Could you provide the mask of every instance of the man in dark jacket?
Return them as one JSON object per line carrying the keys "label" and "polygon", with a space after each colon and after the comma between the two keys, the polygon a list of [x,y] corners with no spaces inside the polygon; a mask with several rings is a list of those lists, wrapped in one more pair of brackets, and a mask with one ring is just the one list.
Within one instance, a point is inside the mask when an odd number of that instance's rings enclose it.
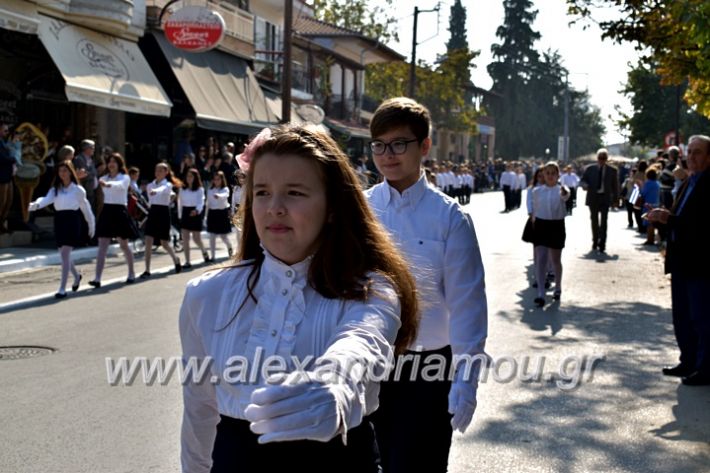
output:
{"label": "man in dark jacket", "polygon": [[680,364],[662,369],[665,375],[682,377],[684,385],[710,385],[710,247],[708,240],[710,233],[710,136],[697,135],[690,138],[687,153],[688,168],[691,174],[680,189],[671,210],[660,208],[652,210],[647,217],[650,222],[665,224],[668,232],[668,241],[664,268],[671,276],[673,324],[677,342],[680,350]]}
{"label": "man in dark jacket", "polygon": [[16,162],[10,148],[8,140],[9,132],[9,127],[7,124],[0,122],[0,233],[7,233],[8,229],[6,225],[6,221],[13,202],[13,184],[12,180],[13,174],[13,166]]}
{"label": "man in dark jacket", "polygon": [[619,202],[620,189],[617,169],[607,164],[608,158],[608,151],[603,148],[597,151],[597,163],[590,165],[586,168],[580,181],[580,185],[587,191],[586,198],[586,203],[590,211],[593,241],[592,250],[598,250],[605,253],[607,234],[607,221],[609,208]]}

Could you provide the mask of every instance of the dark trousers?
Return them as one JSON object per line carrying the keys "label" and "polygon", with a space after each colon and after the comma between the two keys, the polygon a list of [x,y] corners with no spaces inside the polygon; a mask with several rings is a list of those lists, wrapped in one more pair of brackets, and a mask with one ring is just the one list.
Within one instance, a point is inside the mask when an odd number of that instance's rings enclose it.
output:
{"label": "dark trousers", "polygon": [[566,202],[566,209],[567,213],[572,214],[573,207],[575,206],[577,190],[576,187],[571,187],[569,188],[570,192],[570,196]]}
{"label": "dark trousers", "polygon": [[690,278],[676,272],[672,274],[671,288],[672,292],[672,310],[674,331],[680,352],[680,364],[710,375],[710,279]]}
{"label": "dark trousers", "polygon": [[[451,420],[452,415],[448,413],[448,396],[451,385],[448,375],[452,355],[451,348],[448,346],[438,350],[417,353],[420,357],[419,369],[415,373],[416,379],[411,382],[412,368],[412,361],[407,361],[403,366],[399,380],[389,380],[382,383],[379,399],[380,405],[377,411],[372,416],[382,461],[383,473],[410,473],[415,472],[442,473],[447,471],[448,459],[452,434]],[[444,380],[430,380],[422,379],[421,372],[429,355],[441,355],[446,361],[446,375]]]}
{"label": "dark trousers", "polygon": [[13,199],[13,182],[12,181],[0,184],[0,231],[3,231],[5,228],[5,222],[8,216],[12,205]]}
{"label": "dark trousers", "polygon": [[588,207],[590,207],[590,213],[592,230],[593,246],[598,248],[603,251],[605,248],[607,236],[607,222],[609,209],[609,205],[604,203],[594,203]]}
{"label": "dark trousers", "polygon": [[326,443],[306,440],[257,444],[258,436],[250,430],[248,421],[221,415],[212,455],[213,463],[211,473],[227,473],[298,472],[321,473],[343,472],[350,473],[376,473],[380,471],[378,454],[373,427],[367,416],[360,425],[349,430],[347,434],[347,445],[344,446],[340,435]]}
{"label": "dark trousers", "polygon": [[632,203],[627,200],[624,201],[627,213],[628,227],[633,227],[634,223],[634,207]]}
{"label": "dark trousers", "polygon": [[509,185],[503,185],[502,188],[504,196],[505,205],[505,209],[506,211],[511,210],[513,206],[512,203],[512,193],[511,189]]}

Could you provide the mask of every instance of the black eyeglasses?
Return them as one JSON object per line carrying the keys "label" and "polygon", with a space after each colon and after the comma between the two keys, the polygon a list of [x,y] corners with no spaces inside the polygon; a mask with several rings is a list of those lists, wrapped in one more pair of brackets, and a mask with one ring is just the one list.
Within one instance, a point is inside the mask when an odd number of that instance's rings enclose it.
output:
{"label": "black eyeglasses", "polygon": [[418,142],[418,139],[413,139],[409,140],[395,140],[389,143],[384,142],[379,140],[375,140],[370,143],[370,148],[374,155],[381,155],[385,153],[388,147],[393,155],[399,155],[405,153],[407,149],[408,144],[414,142]]}

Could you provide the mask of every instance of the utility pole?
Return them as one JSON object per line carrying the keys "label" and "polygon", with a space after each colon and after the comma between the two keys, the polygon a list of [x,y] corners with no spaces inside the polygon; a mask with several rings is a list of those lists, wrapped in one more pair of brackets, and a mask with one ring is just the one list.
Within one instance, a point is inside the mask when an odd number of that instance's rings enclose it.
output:
{"label": "utility pole", "polygon": [[680,116],[681,88],[681,84],[676,85],[675,120],[675,146],[680,147],[680,129],[679,131],[680,123]]}
{"label": "utility pole", "polygon": [[292,66],[291,61],[292,44],[293,0],[284,0],[285,6],[284,14],[283,45],[283,51],[282,76],[281,80],[282,86],[282,114],[281,123],[286,123],[290,122],[291,112]]}
{"label": "utility pole", "polygon": [[566,163],[569,161],[569,92],[568,73],[565,73],[565,85],[564,106],[563,141],[563,162]]}
{"label": "utility pole", "polygon": [[434,9],[428,10],[420,10],[416,5],[414,8],[413,34],[412,43],[412,55],[410,67],[409,87],[408,94],[410,98],[415,98],[416,74],[416,59],[417,37],[418,15],[421,13],[434,12],[438,12],[440,8],[438,4]]}

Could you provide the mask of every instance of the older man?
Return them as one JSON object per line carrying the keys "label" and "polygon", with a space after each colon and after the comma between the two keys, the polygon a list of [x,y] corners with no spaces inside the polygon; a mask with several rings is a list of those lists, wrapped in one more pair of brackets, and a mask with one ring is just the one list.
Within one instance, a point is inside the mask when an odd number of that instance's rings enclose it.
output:
{"label": "older man", "polygon": [[710,136],[697,135],[690,138],[687,153],[687,160],[690,176],[683,184],[671,209],[657,208],[647,214],[649,222],[666,224],[669,232],[665,263],[665,272],[671,274],[672,305],[673,321],[676,338],[680,351],[680,363],[676,366],[662,369],[665,375],[682,377],[683,384],[694,386],[710,384],[710,246],[707,241],[710,234],[710,159]]}
{"label": "older man", "polygon": [[603,148],[597,151],[597,163],[590,165],[586,168],[580,181],[580,185],[587,191],[586,203],[590,211],[593,241],[592,250],[598,250],[603,253],[605,252],[607,235],[607,219],[610,206],[617,204],[620,192],[619,187],[618,172],[616,168],[607,164],[608,158],[608,151]]}

